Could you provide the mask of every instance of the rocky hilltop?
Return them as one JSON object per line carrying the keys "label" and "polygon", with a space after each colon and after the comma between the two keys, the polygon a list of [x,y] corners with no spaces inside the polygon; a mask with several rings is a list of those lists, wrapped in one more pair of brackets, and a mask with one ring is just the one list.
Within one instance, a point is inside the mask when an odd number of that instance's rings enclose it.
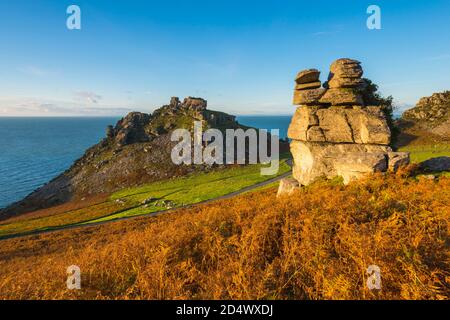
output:
{"label": "rocky hilltop", "polygon": [[363,72],[360,62],[350,59],[339,59],[331,65],[328,80],[322,87],[319,79],[320,71],[313,69],[301,71],[295,79],[294,102],[298,107],[292,119],[288,132],[288,136],[291,140],[291,152],[294,159],[293,180],[284,180],[280,187],[280,193],[289,193],[300,185],[307,185],[320,177],[332,178],[340,175],[345,183],[369,173],[396,170],[401,165],[409,163],[409,153],[393,152],[390,146],[391,138],[388,115],[383,105],[371,105],[378,100],[370,91],[371,81],[362,78]]}
{"label": "rocky hilltop", "polygon": [[171,142],[170,135],[171,131],[178,128],[192,129],[194,121],[202,121],[205,128],[231,129],[246,128],[238,124],[234,116],[221,112],[207,110],[207,100],[199,98],[188,97],[181,102],[178,98],[173,97],[169,104],[158,109],[151,114],[132,112],[122,119],[114,126],[109,126],[106,130],[106,137],[99,143],[91,148],[65,172],[31,194],[21,201],[1,211],[0,218],[44,208],[94,195],[107,194],[123,188],[183,175],[196,171],[210,170],[204,165],[178,166],[173,164],[170,157],[171,151],[176,142]]}
{"label": "rocky hilltop", "polygon": [[441,93],[434,93],[433,96],[421,98],[414,108],[411,109],[404,112],[402,117],[403,123],[405,127],[415,127],[415,129],[427,131],[432,134],[447,138],[450,138],[450,91],[445,91]]}

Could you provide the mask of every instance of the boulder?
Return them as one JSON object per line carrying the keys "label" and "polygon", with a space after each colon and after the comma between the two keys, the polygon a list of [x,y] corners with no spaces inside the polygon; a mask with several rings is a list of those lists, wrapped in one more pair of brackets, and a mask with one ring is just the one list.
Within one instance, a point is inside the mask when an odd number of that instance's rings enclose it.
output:
{"label": "boulder", "polygon": [[330,67],[330,75],[329,80],[334,77],[360,78],[361,78],[363,74],[363,70],[360,62],[355,60],[349,59],[337,59]]}
{"label": "boulder", "polygon": [[294,97],[293,104],[296,105],[313,105],[318,103],[321,98],[325,93],[326,89],[322,88],[317,88],[319,89],[301,90],[295,90],[294,93]]}
{"label": "boulder", "polygon": [[387,170],[387,153],[392,151],[391,147],[376,145],[354,144],[348,143],[342,144],[311,142],[304,142],[295,140],[291,142],[291,152],[294,158],[293,177],[302,185],[308,185],[316,179],[320,177],[332,178],[341,175],[346,183],[357,177],[370,173]]}
{"label": "boulder", "polygon": [[345,105],[350,105],[348,106],[357,105],[364,105],[363,99],[361,95],[357,90],[350,88],[335,88],[333,89],[329,89],[323,94],[319,100],[320,103],[334,105],[334,106]]}
{"label": "boulder", "polygon": [[315,142],[354,143],[374,144],[387,145],[390,143],[391,133],[383,113],[380,107],[370,107],[364,108],[357,106],[350,108],[335,107],[325,108],[318,106],[299,106],[295,112],[288,130],[288,136],[290,139]]}
{"label": "boulder", "polygon": [[320,71],[316,69],[308,69],[300,72],[298,74],[295,80],[297,84],[303,84],[308,83],[315,82],[319,81],[320,73]]}
{"label": "boulder", "polygon": [[300,190],[300,186],[297,180],[296,180],[292,178],[285,178],[280,181],[280,183],[278,191],[277,196],[278,197],[285,195],[290,195],[294,193],[295,191]]}
{"label": "boulder", "polygon": [[401,166],[405,166],[409,164],[410,162],[410,154],[407,152],[389,152],[388,155],[388,163],[389,171],[396,172]]}
{"label": "boulder", "polygon": [[420,169],[430,172],[435,172],[450,171],[450,157],[442,156],[444,157],[438,157],[430,159],[420,163]]}
{"label": "boulder", "polygon": [[314,82],[301,84],[296,84],[295,89],[296,90],[316,89],[321,87],[321,82],[319,81]]}
{"label": "boulder", "polygon": [[383,152],[349,152],[336,159],[334,163],[334,167],[336,171],[336,175],[341,176],[345,185],[352,181],[363,177],[368,174],[376,172],[382,172],[386,171],[388,166],[386,158],[386,154]]}

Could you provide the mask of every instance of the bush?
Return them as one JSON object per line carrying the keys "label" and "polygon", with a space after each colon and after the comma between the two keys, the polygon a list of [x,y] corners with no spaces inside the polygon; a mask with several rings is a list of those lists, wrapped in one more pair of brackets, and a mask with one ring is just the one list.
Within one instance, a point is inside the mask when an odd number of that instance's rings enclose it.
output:
{"label": "bush", "polygon": [[[347,186],[320,182],[303,189],[294,195],[276,199],[276,189],[263,191],[178,211],[155,218],[144,218],[26,238],[2,241],[0,248],[0,297],[7,299],[55,299],[72,298],[95,299],[450,299],[450,239],[449,235],[450,215],[450,178],[441,178],[437,181],[409,179],[407,171],[397,175],[376,175]],[[67,266],[74,264],[80,266],[82,273],[82,290],[77,292],[67,291],[65,286]],[[368,265],[377,265],[381,268],[382,290],[369,290],[366,284]]]}
{"label": "bush", "polygon": [[393,103],[393,96],[384,97],[380,94],[378,90],[378,86],[369,79],[365,78],[366,86],[361,92],[363,96],[364,101],[366,105],[372,105],[381,106],[387,120],[387,122],[392,134],[391,146],[394,146],[398,136],[400,132],[399,128],[395,124],[394,113],[396,109]]}

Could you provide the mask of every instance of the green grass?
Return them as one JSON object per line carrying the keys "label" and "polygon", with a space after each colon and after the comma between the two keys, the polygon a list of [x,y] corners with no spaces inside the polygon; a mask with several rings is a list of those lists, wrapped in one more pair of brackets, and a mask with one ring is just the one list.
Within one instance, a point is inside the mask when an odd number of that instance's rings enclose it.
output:
{"label": "green grass", "polygon": [[433,158],[444,156],[450,156],[450,145],[446,144],[436,144],[434,145],[408,146],[400,148],[399,151],[405,151],[411,153],[411,161],[414,163],[419,163],[426,160]]}
{"label": "green grass", "polygon": [[[261,165],[251,165],[251,166],[228,168],[230,169],[209,173],[204,173],[177,179],[146,185],[138,188],[126,189],[116,193],[111,196],[112,200],[120,199],[129,203],[134,204],[138,207],[98,219],[90,222],[98,222],[132,216],[152,213],[167,209],[156,203],[163,201],[169,201],[174,204],[173,207],[179,207],[190,204],[194,204],[229,194],[270,179],[276,176],[261,176],[260,171]],[[279,174],[287,173],[291,169],[283,159],[280,164]],[[139,204],[150,197],[158,199],[146,207]]]}
{"label": "green grass", "polygon": [[[0,237],[9,235],[57,229],[65,227],[108,221],[126,217],[148,214],[169,209],[169,207],[160,204],[164,201],[171,202],[173,208],[205,201],[229,194],[270,179],[290,171],[290,167],[286,162],[286,155],[280,161],[280,170],[276,176],[261,176],[260,169],[266,165],[237,166],[206,173],[195,174],[188,176],[144,185],[140,187],[124,189],[111,195],[108,200],[102,203],[80,209],[53,215],[33,218],[0,224]],[[158,200],[145,205],[141,203],[150,197]]]}

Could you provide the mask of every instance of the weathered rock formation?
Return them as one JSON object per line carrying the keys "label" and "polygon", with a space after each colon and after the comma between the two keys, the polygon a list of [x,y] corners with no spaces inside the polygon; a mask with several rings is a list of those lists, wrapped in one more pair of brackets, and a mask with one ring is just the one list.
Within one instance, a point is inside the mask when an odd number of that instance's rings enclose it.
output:
{"label": "weathered rock formation", "polygon": [[88,149],[82,157],[73,164],[71,168],[34,192],[21,201],[12,205],[5,209],[0,211],[0,219],[19,214],[49,207],[99,194],[107,194],[128,187],[184,175],[192,172],[210,170],[207,165],[177,166],[171,162],[171,151],[176,143],[171,141],[170,136],[172,131],[179,128],[192,129],[194,121],[202,121],[205,128],[227,128],[231,129],[246,128],[237,123],[234,116],[215,111],[207,110],[207,100],[189,97],[182,102],[174,96],[169,104],[158,109],[151,114],[132,112],[122,119],[114,126],[108,126],[106,130],[106,138],[96,145]]}
{"label": "weathered rock formation", "polygon": [[[360,62],[350,59],[339,59],[331,65],[328,80],[321,89],[319,77],[321,73],[315,69],[311,69],[300,72],[297,76],[294,94],[294,105],[298,105],[288,131],[288,137],[292,139],[291,150],[294,160],[293,176],[300,185],[307,185],[321,177],[330,178],[341,176],[346,184],[369,173],[397,170],[401,165],[409,164],[409,154],[405,153],[392,152],[390,147],[391,133],[382,106],[366,106],[362,93],[367,83],[362,79],[363,71]],[[286,180],[281,183],[279,194],[291,193],[296,184]]]}
{"label": "weathered rock formation", "polygon": [[402,117],[405,122],[410,122],[410,126],[414,126],[419,130],[428,131],[433,134],[446,138],[450,138],[450,91],[446,91],[441,93],[434,93],[433,96],[421,98],[414,108],[405,111]]}

